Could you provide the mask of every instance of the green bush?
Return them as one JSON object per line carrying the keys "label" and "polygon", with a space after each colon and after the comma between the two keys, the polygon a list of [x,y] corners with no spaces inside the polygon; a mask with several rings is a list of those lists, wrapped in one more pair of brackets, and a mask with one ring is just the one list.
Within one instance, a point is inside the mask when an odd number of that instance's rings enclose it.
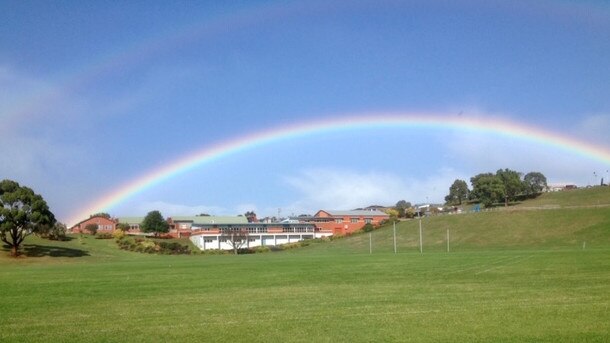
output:
{"label": "green bush", "polygon": [[154,253],[170,255],[171,254],[177,255],[178,254],[191,254],[190,248],[177,242],[158,242],[137,237],[132,240],[128,238],[117,239],[116,242],[120,249],[143,253],[148,253],[152,254]]}
{"label": "green bush", "polygon": [[374,226],[370,223],[368,223],[363,226],[362,231],[366,232],[370,232],[374,230]]}
{"label": "green bush", "polygon": [[125,237],[126,235],[125,231],[118,229],[112,233],[112,235],[115,239],[119,240]]}
{"label": "green bush", "polygon": [[269,247],[265,246],[260,246],[252,249],[254,253],[266,253],[271,251],[271,249]]}
{"label": "green bush", "polygon": [[157,243],[163,253],[170,254],[186,254],[190,253],[190,251],[189,247],[181,244],[177,242],[161,242]]}
{"label": "green bush", "polygon": [[112,239],[113,237],[111,233],[109,233],[103,232],[105,233],[100,233],[95,236],[95,239]]}
{"label": "green bush", "polygon": [[67,229],[65,225],[61,223],[57,223],[51,227],[46,226],[40,229],[39,235],[40,237],[51,240],[64,241],[70,240],[66,235]]}

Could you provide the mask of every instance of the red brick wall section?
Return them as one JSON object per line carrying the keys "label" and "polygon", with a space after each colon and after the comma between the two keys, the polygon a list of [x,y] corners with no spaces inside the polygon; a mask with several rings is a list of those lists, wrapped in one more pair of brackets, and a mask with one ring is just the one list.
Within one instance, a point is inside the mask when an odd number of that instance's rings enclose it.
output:
{"label": "red brick wall section", "polygon": [[365,218],[372,218],[371,224],[375,226],[380,225],[381,221],[389,218],[386,216],[359,216],[357,223],[352,223],[351,220],[353,218],[357,218],[354,216],[346,216],[342,218],[342,222],[338,223],[334,221],[330,222],[319,222],[315,223],[316,227],[320,229],[320,230],[331,231],[335,234],[342,234],[340,235],[350,234],[363,228],[366,223]]}
{"label": "red brick wall section", "polygon": [[95,216],[97,217],[92,217],[70,228],[70,231],[74,233],[91,233],[86,231],[85,232],[85,227],[90,224],[98,225],[98,232],[111,232],[115,230],[117,224],[115,220],[99,216]]}

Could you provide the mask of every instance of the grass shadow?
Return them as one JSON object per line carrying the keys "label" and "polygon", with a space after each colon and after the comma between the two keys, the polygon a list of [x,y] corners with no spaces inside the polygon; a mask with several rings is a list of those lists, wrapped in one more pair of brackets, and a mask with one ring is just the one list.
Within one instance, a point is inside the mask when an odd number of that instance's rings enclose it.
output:
{"label": "grass shadow", "polygon": [[42,245],[28,244],[22,245],[21,254],[28,257],[43,257],[47,256],[52,257],[68,257],[72,258],[79,257],[90,256],[88,252],[84,250],[64,247]]}

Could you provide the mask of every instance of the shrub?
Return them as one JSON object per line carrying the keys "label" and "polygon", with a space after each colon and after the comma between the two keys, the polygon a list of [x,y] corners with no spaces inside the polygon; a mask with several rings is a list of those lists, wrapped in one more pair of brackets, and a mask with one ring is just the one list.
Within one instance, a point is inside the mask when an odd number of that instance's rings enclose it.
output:
{"label": "shrub", "polygon": [[126,236],[125,231],[118,229],[112,233],[112,235],[116,240],[120,240]]}
{"label": "shrub", "polygon": [[153,241],[149,240],[145,240],[139,243],[142,247],[147,248],[152,248],[156,246],[156,243]]}
{"label": "shrub", "polygon": [[260,246],[252,249],[254,253],[266,253],[271,251],[271,249],[269,247],[265,246]]}
{"label": "shrub", "polygon": [[132,239],[127,238],[117,239],[116,242],[120,249],[143,253],[176,254],[191,254],[190,248],[177,242],[157,242],[153,240],[143,239],[139,237]]}
{"label": "shrub", "polygon": [[158,245],[163,252],[163,253],[174,254],[186,254],[190,253],[190,251],[189,247],[181,244],[177,242],[159,242]]}
{"label": "shrub", "polygon": [[370,232],[374,230],[374,226],[370,223],[368,223],[363,226],[362,231],[366,232]]}
{"label": "shrub", "polygon": [[89,232],[91,234],[95,236],[98,230],[98,226],[99,225],[95,224],[90,223],[92,224],[87,224],[84,229],[84,230]]}
{"label": "shrub", "polygon": [[95,239],[112,239],[113,237],[111,233],[109,233],[103,232],[105,233],[100,233],[95,236]]}
{"label": "shrub", "polygon": [[300,242],[297,242],[293,243],[289,243],[280,245],[279,248],[282,250],[289,250],[295,248],[297,248],[301,246]]}
{"label": "shrub", "polygon": [[66,225],[59,222],[52,226],[45,226],[40,228],[39,235],[42,239],[43,238],[51,240],[65,241],[70,239],[66,235],[67,230]]}

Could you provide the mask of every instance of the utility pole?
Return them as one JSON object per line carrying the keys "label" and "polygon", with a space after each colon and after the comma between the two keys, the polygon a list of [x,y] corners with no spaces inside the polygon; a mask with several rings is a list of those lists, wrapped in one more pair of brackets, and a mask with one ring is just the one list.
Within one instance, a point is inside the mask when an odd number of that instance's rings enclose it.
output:
{"label": "utility pole", "polygon": [[422,229],[422,225],[421,218],[420,216],[419,223],[419,233],[420,253],[423,253],[423,246]]}
{"label": "utility pole", "polygon": [[449,243],[450,245],[449,241],[450,243],[449,229],[447,229],[447,252],[451,251],[450,250],[450,246]]}
{"label": "utility pole", "polygon": [[396,222],[394,219],[393,224],[393,236],[394,250],[395,255],[397,252],[396,235]]}

